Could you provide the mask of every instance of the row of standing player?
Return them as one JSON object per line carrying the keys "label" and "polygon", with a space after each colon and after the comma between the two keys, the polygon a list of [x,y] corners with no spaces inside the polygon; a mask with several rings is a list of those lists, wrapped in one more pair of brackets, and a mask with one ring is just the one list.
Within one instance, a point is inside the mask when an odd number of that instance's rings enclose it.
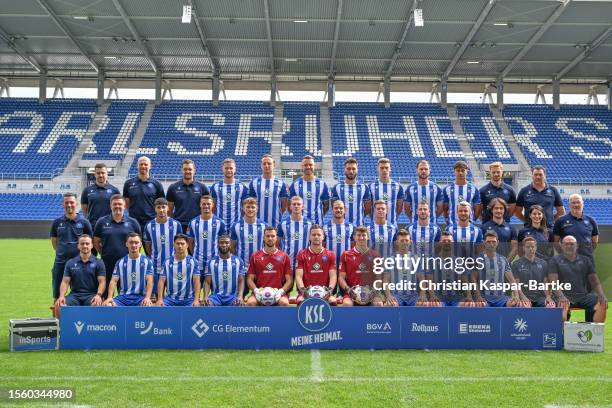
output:
{"label": "row of standing player", "polygon": [[[280,216],[287,206],[285,197],[286,189],[281,181],[273,177],[274,163],[271,157],[266,156],[262,158],[262,176],[252,181],[249,189],[259,202],[258,218],[265,218],[276,213],[277,217],[271,217],[271,225],[280,220]],[[124,195],[131,215],[141,216],[145,212],[142,207],[155,197],[150,194],[164,195],[162,185],[149,177],[151,165],[149,158],[143,157],[138,160],[139,175],[124,184]],[[193,203],[207,191],[206,186],[194,181],[195,169],[193,162],[188,160],[183,163],[183,179],[169,187],[167,196],[172,200],[169,204],[169,214],[177,217],[188,212],[192,216],[195,210]],[[368,186],[356,183],[357,171],[357,162],[353,159],[348,159],[345,165],[345,181],[334,186],[335,195],[345,203],[345,211],[348,224],[352,224],[348,219],[352,213],[369,213],[371,205],[368,200],[364,200]],[[240,196],[245,192],[245,187],[233,179],[235,172],[235,163],[228,159],[224,164],[224,181],[211,187],[212,196],[217,198],[217,213],[224,219],[243,216],[240,210],[240,200],[233,196],[232,191]],[[481,195],[491,201],[490,194],[485,192],[487,186],[492,186],[501,191],[501,194],[509,195],[508,201],[512,201],[513,191],[502,183],[499,188],[495,186],[501,181],[501,166],[494,164],[491,168],[492,181],[478,194],[470,193],[475,188],[465,181],[467,166],[462,162],[455,164],[456,184],[446,187],[450,191],[456,190],[459,195],[452,193],[457,197],[447,207],[452,207],[457,219],[461,218],[458,199],[476,199]],[[85,215],[92,221],[102,214],[102,208],[109,195],[117,192],[115,188],[107,183],[106,167],[99,164],[96,168],[96,184],[85,188],[81,199]],[[387,213],[387,219],[401,208],[400,199],[390,200],[385,185],[394,186],[398,183],[390,181],[390,162],[382,158],[379,163],[379,181],[371,185],[373,191],[383,192],[381,196],[391,209]],[[313,202],[312,188],[307,187],[309,183],[324,183],[314,177],[314,161],[307,156],[303,161],[304,177],[292,185],[292,189],[302,194],[306,199],[304,203]],[[434,214],[440,212],[439,194],[430,194],[426,191],[419,192],[413,189],[415,199],[429,203],[430,219],[436,219]],[[429,181],[429,164],[422,160],[417,166],[418,181],[415,185],[426,186],[432,191],[439,193],[439,188]],[[109,258],[107,264],[110,268],[122,254],[114,254],[112,250],[123,246],[122,240],[112,240],[116,245],[104,245],[105,241],[103,236],[99,236],[100,240],[95,246],[99,249],[104,246],[108,246],[105,258]],[[545,182],[543,170],[535,169],[533,188],[537,188],[537,181],[543,182],[544,188],[549,189]],[[381,231],[379,235],[389,234],[389,230],[395,226],[389,222],[387,228],[374,229],[374,235]],[[472,220],[472,214],[481,210],[476,203],[469,215]],[[136,220],[142,228],[149,216]],[[401,186],[399,188],[388,190],[401,196]],[[180,220],[183,231],[187,226],[184,216]],[[556,200],[556,194],[546,194],[552,197],[554,202],[547,206],[552,210],[552,205]],[[408,199],[406,209],[410,213],[413,207]],[[222,190],[228,186],[235,186],[233,190],[227,190],[224,195]],[[363,197],[357,200],[353,196],[361,191]],[[113,230],[113,222],[108,223],[106,230]],[[306,234],[302,234],[302,243],[307,241]],[[65,255],[58,254],[60,264]],[[507,213],[513,212],[510,202]],[[129,218],[125,216],[126,225],[131,223]],[[327,201],[323,201],[323,207],[326,211]],[[557,211],[558,216],[563,209],[562,205]],[[426,234],[425,229],[421,228],[420,234]],[[61,268],[54,268],[57,273],[61,273]],[[290,234],[296,235],[295,231],[286,231]],[[292,251],[293,259],[298,249]],[[313,191],[321,193],[325,188],[318,190]],[[412,191],[409,186],[406,192]],[[342,231],[345,236],[351,236]],[[350,190],[354,187],[355,191]]]}

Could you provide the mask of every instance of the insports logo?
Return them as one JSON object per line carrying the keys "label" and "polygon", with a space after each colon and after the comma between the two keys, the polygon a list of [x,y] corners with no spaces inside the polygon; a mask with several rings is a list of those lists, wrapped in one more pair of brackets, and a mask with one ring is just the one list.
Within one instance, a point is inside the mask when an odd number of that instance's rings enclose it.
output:
{"label": "insports logo", "polygon": [[332,318],[332,311],[330,306],[327,301],[317,298],[310,298],[302,302],[298,308],[298,320],[301,326],[307,331],[316,332],[324,330],[329,324]]}

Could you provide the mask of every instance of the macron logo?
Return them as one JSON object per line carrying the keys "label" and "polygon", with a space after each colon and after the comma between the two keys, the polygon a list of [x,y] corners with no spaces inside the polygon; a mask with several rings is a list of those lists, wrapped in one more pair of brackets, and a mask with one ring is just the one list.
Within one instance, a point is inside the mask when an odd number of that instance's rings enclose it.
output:
{"label": "macron logo", "polygon": [[84,326],[84,323],[80,321],[78,321],[74,323],[76,330],[78,334],[79,335],[80,335]]}
{"label": "macron logo", "polygon": [[202,338],[209,329],[209,326],[201,319],[199,319],[191,328],[194,333],[200,338]]}

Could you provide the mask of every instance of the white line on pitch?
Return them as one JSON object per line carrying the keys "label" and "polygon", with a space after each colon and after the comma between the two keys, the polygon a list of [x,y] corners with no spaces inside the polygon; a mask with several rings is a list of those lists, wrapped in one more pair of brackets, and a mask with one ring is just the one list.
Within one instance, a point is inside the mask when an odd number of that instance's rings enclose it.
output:
{"label": "white line on pitch", "polygon": [[311,349],[311,381],[316,382],[323,382],[323,370],[321,364],[321,357],[319,349]]}
{"label": "white line on pitch", "polygon": [[[242,382],[246,381],[255,382],[280,381],[291,382],[302,382],[306,379],[301,376],[273,376],[269,377],[253,374],[253,376],[242,375],[238,376],[186,376],[178,377],[156,376],[66,376],[0,376],[0,381],[6,382],[29,381],[51,381],[55,382],[62,381],[87,382],[98,381],[145,382],[155,381],[159,382],[169,380],[187,382],[216,381],[223,382]],[[473,382],[477,381],[484,382],[504,382],[508,381],[521,382],[561,382],[584,381],[612,383],[612,376],[592,376],[588,377],[572,376],[557,377],[539,376],[485,377],[447,377],[437,376],[433,377],[407,376],[384,377],[378,376],[366,377],[344,376],[325,376],[325,382],[405,382],[409,381],[424,382]],[[308,380],[313,381],[312,376]]]}

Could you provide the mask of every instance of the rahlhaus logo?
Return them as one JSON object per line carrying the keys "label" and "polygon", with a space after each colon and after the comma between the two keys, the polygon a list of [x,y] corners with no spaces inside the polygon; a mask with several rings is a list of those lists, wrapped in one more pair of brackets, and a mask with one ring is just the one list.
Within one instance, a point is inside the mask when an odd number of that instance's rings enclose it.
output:
{"label": "rahlhaus logo", "polygon": [[321,332],[330,324],[332,317],[332,309],[326,301],[318,298],[309,298],[300,304],[297,311],[299,324],[306,330],[317,333],[308,335],[292,337],[290,341],[292,347],[306,345],[315,344],[338,341],[342,341],[341,331]]}
{"label": "rahlhaus logo", "polygon": [[439,331],[439,326],[437,325],[433,325],[421,324],[413,322],[411,326],[411,332],[424,333],[438,333]]}

